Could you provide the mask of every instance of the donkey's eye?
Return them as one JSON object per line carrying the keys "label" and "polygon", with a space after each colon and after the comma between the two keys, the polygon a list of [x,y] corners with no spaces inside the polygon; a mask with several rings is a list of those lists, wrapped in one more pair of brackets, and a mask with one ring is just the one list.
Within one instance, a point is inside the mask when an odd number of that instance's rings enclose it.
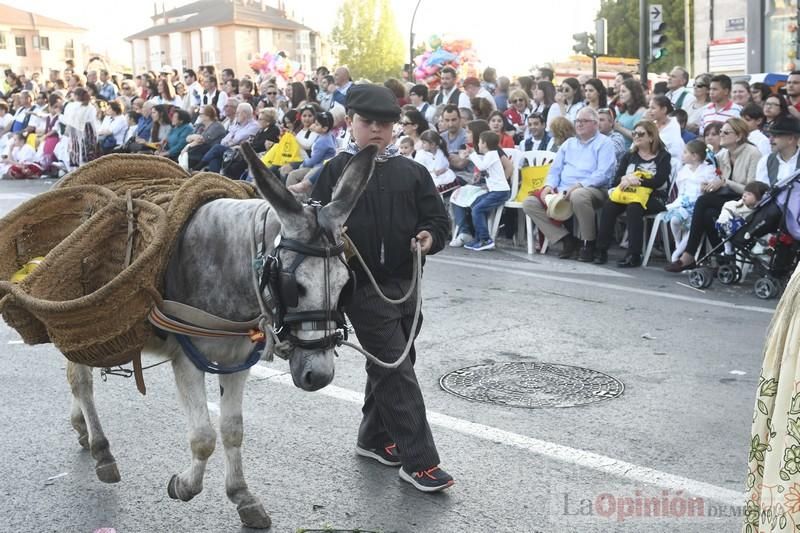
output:
{"label": "donkey's eye", "polygon": [[306,288],[302,285],[298,283],[297,286],[298,297],[299,296],[305,296],[306,292]]}

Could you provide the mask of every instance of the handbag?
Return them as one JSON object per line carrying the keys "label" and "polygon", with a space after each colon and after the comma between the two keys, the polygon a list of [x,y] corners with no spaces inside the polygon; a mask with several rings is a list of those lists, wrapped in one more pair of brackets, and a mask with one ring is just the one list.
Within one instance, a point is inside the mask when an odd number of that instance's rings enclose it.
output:
{"label": "handbag", "polygon": [[[653,189],[642,185],[630,186],[623,190],[619,187],[615,187],[609,190],[609,196],[610,200],[616,203],[623,204],[640,203],[645,210],[647,208],[647,204]],[[643,170],[638,170],[633,173],[642,182],[652,179],[652,174]]]}
{"label": "handbag", "polygon": [[517,202],[523,202],[533,192],[542,189],[550,169],[550,164],[545,165],[521,167],[520,171],[521,179],[518,193],[514,200]]}
{"label": "handbag", "polygon": [[280,139],[262,158],[262,162],[267,166],[281,166],[292,163],[298,163],[303,161],[302,150],[294,135],[290,132],[286,132]]}

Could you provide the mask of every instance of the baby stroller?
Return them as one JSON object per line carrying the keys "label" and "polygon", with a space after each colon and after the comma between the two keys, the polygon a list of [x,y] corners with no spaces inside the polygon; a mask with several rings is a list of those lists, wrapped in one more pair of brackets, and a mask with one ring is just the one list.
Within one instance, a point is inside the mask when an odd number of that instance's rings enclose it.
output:
{"label": "baby stroller", "polygon": [[[800,177],[800,170],[777,183],[765,194],[752,213],[746,217],[744,224],[698,260],[698,267],[689,272],[689,282],[692,287],[700,289],[710,287],[715,277],[722,284],[729,285],[739,282],[743,276],[743,271],[754,270],[758,276],[754,286],[754,294],[761,299],[771,299],[779,295],[797,265],[800,248]],[[734,255],[719,255],[726,243],[731,243]],[[716,273],[712,265],[714,257],[717,263]]]}

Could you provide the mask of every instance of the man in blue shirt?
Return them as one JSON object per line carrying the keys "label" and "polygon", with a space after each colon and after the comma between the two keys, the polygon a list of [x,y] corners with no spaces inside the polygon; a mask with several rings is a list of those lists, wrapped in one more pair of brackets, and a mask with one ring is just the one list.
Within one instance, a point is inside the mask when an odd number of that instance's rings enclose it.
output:
{"label": "man in blue shirt", "polygon": [[334,81],[337,88],[333,94],[333,101],[343,106],[345,106],[348,91],[352,85],[352,79],[349,70],[345,67],[339,67],[334,72]]}
{"label": "man in blue shirt", "polygon": [[[583,262],[591,262],[594,258],[594,243],[596,235],[596,217],[595,210],[601,208],[607,197],[607,187],[615,170],[616,160],[613,143],[598,131],[598,113],[588,106],[579,111],[575,122],[576,136],[567,140],[560,148],[552,164],[543,188],[523,201],[523,209],[551,243],[562,242],[562,250],[559,257],[565,259],[573,257],[582,240],[583,244],[578,259]],[[580,235],[580,241],[560,224],[549,218],[544,201],[545,197],[554,192],[563,193],[571,205]]]}

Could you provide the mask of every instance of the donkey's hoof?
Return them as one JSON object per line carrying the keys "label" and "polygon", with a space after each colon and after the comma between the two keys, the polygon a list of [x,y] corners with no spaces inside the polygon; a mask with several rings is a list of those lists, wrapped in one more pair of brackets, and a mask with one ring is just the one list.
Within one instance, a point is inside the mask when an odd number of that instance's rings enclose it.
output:
{"label": "donkey's hoof", "polygon": [[88,433],[84,433],[84,434],[79,435],[78,440],[79,445],[84,449],[88,451],[90,448]]}
{"label": "donkey's hoof", "polygon": [[96,475],[101,482],[108,483],[116,483],[120,481],[121,477],[115,461],[103,464],[98,464],[96,467]]}
{"label": "donkey's hoof", "polygon": [[190,501],[196,494],[181,494],[179,487],[180,482],[177,474],[173,475],[168,484],[167,490],[169,497],[176,500],[180,500],[186,502]]}
{"label": "donkey's hoof", "polygon": [[238,506],[237,508],[241,521],[245,527],[257,529],[267,529],[271,527],[271,519],[264,509],[261,503],[256,502],[246,505]]}

